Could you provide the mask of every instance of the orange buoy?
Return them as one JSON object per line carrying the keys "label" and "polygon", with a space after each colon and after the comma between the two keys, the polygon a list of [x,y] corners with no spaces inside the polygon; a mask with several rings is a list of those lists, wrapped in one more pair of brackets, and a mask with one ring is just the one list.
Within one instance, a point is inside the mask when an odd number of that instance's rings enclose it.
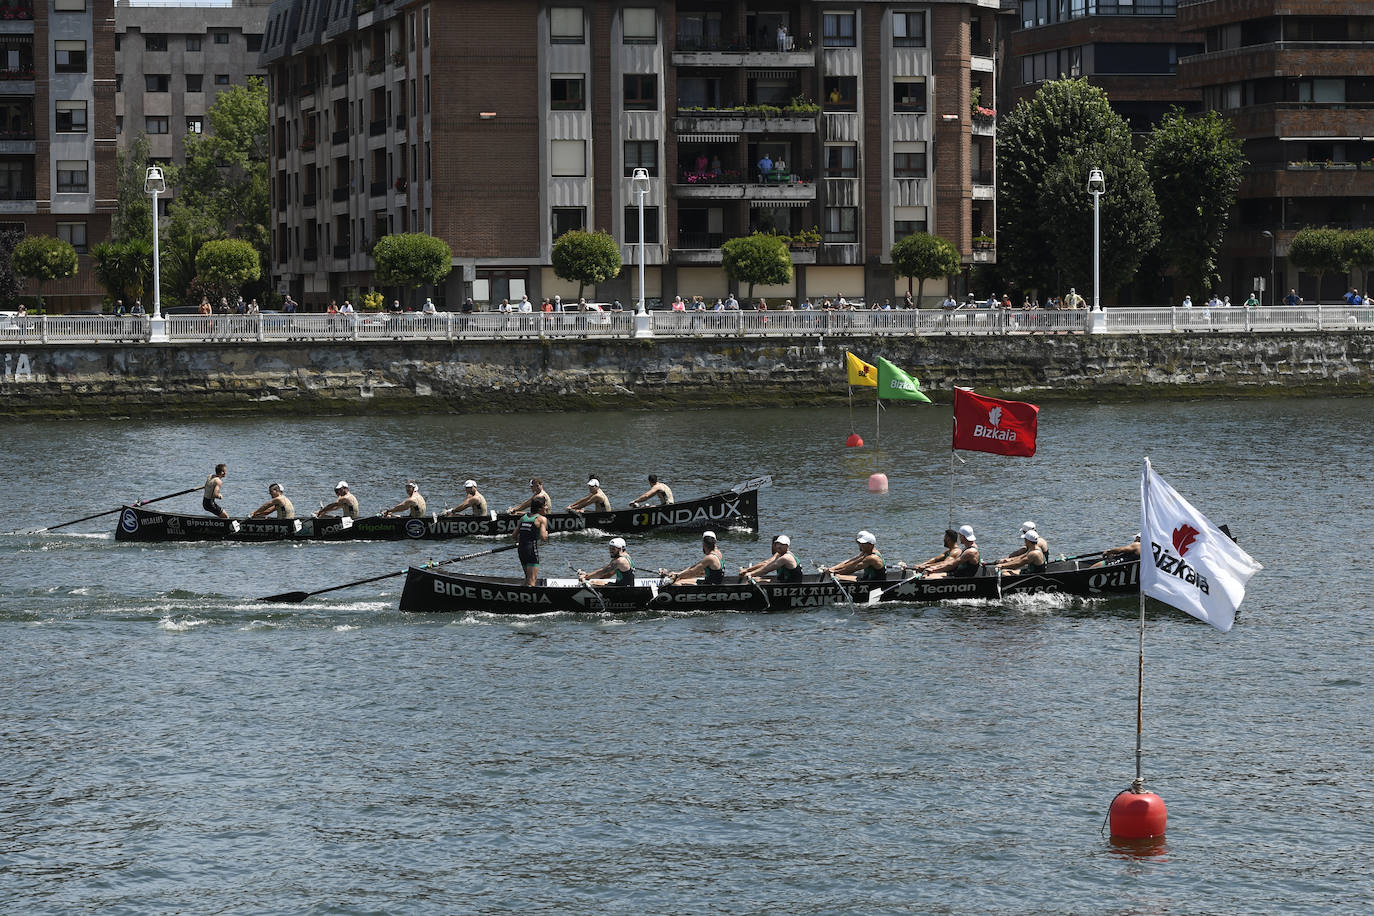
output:
{"label": "orange buoy", "polygon": [[856,433],[852,433],[847,437],[846,444],[847,447],[862,447],[865,441]]}
{"label": "orange buoy", "polygon": [[1139,839],[1164,836],[1167,819],[1166,806],[1162,798],[1153,793],[1140,791],[1134,786],[1116,795],[1109,808],[1109,830],[1112,838]]}
{"label": "orange buoy", "polygon": [[888,492],[888,479],[886,475],[881,473],[873,473],[868,480],[868,491],[875,493],[884,493]]}

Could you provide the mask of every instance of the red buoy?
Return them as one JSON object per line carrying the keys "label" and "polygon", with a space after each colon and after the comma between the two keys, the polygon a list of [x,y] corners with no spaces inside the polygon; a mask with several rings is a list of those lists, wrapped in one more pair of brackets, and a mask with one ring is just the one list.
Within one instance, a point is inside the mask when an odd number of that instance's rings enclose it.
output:
{"label": "red buoy", "polygon": [[1138,791],[1133,787],[1118,794],[1111,803],[1109,814],[1109,830],[1112,838],[1131,839],[1140,839],[1163,836],[1166,828],[1167,812],[1164,800],[1154,793]]}
{"label": "red buoy", "polygon": [[846,440],[846,447],[862,447],[864,443],[863,439],[856,433],[851,433]]}

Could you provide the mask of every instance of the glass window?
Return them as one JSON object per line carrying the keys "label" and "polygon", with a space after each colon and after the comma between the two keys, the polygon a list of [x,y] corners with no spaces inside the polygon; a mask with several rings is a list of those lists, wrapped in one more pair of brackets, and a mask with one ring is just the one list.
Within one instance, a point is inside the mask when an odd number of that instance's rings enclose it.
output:
{"label": "glass window", "polygon": [[658,177],[658,141],[625,141],[624,146],[624,176],[631,177],[635,168],[646,168],[650,177]]}
{"label": "glass window", "polygon": [[165,134],[169,133],[169,118],[166,116],[147,116],[145,119],[145,129],[148,134]]}
{"label": "glass window", "polygon": [[227,74],[215,74],[215,85],[222,86],[230,85],[230,76]]}
{"label": "glass window", "polygon": [[577,74],[556,74],[551,77],[550,107],[554,110],[585,110],[585,79],[583,75]]}
{"label": "glass window", "polygon": [[624,79],[624,99],[623,106],[625,110],[657,110],[657,76],[653,74],[625,74]]}
{"label": "glass window", "polygon": [[918,12],[893,12],[893,45],[899,47],[925,47],[926,43],[925,26],[925,14]]}
{"label": "glass window", "polygon": [[895,178],[924,178],[927,174],[926,143],[922,142],[898,142],[893,145],[893,157],[894,169],[893,174]]}
{"label": "glass window", "polygon": [[823,13],[823,43],[825,47],[856,47],[856,15],[852,12]]}
{"label": "glass window", "polygon": [[926,207],[894,207],[894,217],[893,238],[894,242],[918,232],[923,233],[928,231],[928,225]]}
{"label": "glass window", "polygon": [[558,177],[581,177],[586,175],[586,143],[582,140],[553,140],[551,144],[551,175]]}
{"label": "glass window", "polygon": [[425,7],[422,12],[422,27],[423,43],[427,48],[430,44],[430,17],[429,8]]}
{"label": "glass window", "polygon": [[87,224],[83,222],[57,222],[57,238],[69,242],[78,253],[87,253]]}
{"label": "glass window", "polygon": [[217,31],[213,33],[213,40],[215,44],[229,44],[229,36],[228,32],[222,31]]}
{"label": "glass window", "polygon": [[56,164],[57,176],[57,192],[62,193],[85,193],[89,190],[88,177],[89,167],[87,161],[81,160],[58,160]]}
{"label": "glass window", "polygon": [[169,91],[169,76],[166,74],[145,74],[145,92],[152,93],[165,93]]}
{"label": "glass window", "polygon": [[825,177],[834,178],[857,178],[857,144],[851,143],[845,144],[827,144],[825,148]]}
{"label": "glass window", "polygon": [[835,111],[855,111],[857,102],[857,77],[825,77],[824,84],[825,109]]}
{"label": "glass window", "polygon": [[54,71],[61,73],[87,73],[86,56],[86,42],[75,40],[59,40],[54,42]]}
{"label": "glass window", "polygon": [[[657,244],[659,240],[659,208],[647,206],[644,209],[644,240],[646,244]],[[624,208],[624,241],[628,244],[637,244],[639,240],[639,210],[638,206]]]}
{"label": "glass window", "polygon": [[186,129],[187,133],[195,134],[199,134],[203,133],[203,116],[188,116],[186,120]]}
{"label": "glass window", "polygon": [[57,100],[55,104],[55,123],[56,131],[60,133],[87,133],[87,102],[83,100]]}
{"label": "glass window", "polygon": [[202,49],[202,38],[199,36],[186,36],[186,51],[191,52],[200,52]]}
{"label": "glass window", "polygon": [[263,35],[259,34],[245,34],[246,51],[252,53],[257,53],[261,51],[263,39]]}
{"label": "glass window", "polygon": [[623,12],[623,41],[627,44],[657,44],[657,29],[656,14],[654,8],[625,8]]}
{"label": "glass window", "polygon": [[166,33],[149,33],[144,35],[145,52],[164,52],[168,50],[168,39]]}
{"label": "glass window", "polygon": [[893,89],[893,106],[895,112],[916,112],[923,113],[927,110],[925,81],[919,78],[899,77],[894,80]]}
{"label": "glass window", "polygon": [[193,92],[198,93],[203,91],[203,74],[191,74],[189,73],[185,75],[186,85],[186,92],[190,93]]}
{"label": "glass window", "polygon": [[551,7],[550,12],[550,33],[551,43],[558,44],[584,44],[584,16],[581,7]]}
{"label": "glass window", "polygon": [[827,207],[824,212],[824,231],[827,241],[841,243],[857,241],[857,208],[851,207]]}
{"label": "glass window", "polygon": [[581,230],[585,228],[586,211],[585,207],[555,207],[552,211],[552,237],[556,239],[568,231]]}

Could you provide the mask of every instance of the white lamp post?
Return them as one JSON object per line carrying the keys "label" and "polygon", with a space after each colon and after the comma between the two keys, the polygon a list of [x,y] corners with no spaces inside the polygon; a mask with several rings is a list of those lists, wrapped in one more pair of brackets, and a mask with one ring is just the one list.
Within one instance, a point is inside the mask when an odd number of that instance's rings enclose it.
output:
{"label": "white lamp post", "polygon": [[160,310],[160,272],[158,195],[166,190],[166,186],[162,169],[156,165],[147,167],[145,175],[145,189],[152,197],[153,272],[153,312],[150,324],[150,341],[162,342],[167,340],[165,322]]}
{"label": "white lamp post", "polygon": [[1088,190],[1094,200],[1093,243],[1093,312],[1101,312],[1100,295],[1100,195],[1105,192],[1105,181],[1103,173],[1100,169],[1091,169],[1088,179]]}
{"label": "white lamp post", "polygon": [[645,232],[644,221],[645,199],[650,189],[651,184],[647,169],[643,168],[635,168],[632,173],[632,187],[638,199],[638,230],[639,294],[637,315],[646,315],[645,280]]}
{"label": "white lamp post", "polygon": [[1263,230],[1262,236],[1268,238],[1271,243],[1271,261],[1269,275],[1269,303],[1271,307],[1277,305],[1275,278],[1276,246],[1276,238],[1273,232],[1269,230]]}

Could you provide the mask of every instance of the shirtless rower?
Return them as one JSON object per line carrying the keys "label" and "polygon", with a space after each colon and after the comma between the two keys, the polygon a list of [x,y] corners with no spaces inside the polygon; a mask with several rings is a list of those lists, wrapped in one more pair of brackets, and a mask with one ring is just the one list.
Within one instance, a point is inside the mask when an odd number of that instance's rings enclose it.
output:
{"label": "shirtless rower", "polygon": [[656,475],[651,474],[647,476],[651,487],[645,493],[629,502],[632,507],[637,507],[655,497],[659,500],[660,505],[672,504],[674,500],[672,490],[665,484],[660,482]]}
{"label": "shirtless rower", "polygon": [[925,578],[962,577],[975,576],[978,572],[981,564],[981,560],[976,541],[976,535],[972,526],[965,524],[958,529],[959,546],[960,550],[958,554],[938,563],[927,569]]}
{"label": "shirtless rower", "polygon": [[859,553],[854,557],[829,567],[820,566],[821,573],[831,573],[838,579],[855,582],[886,582],[886,571],[884,561],[876,549],[876,536],[864,529],[855,538]]}
{"label": "shirtless rower", "polygon": [[507,509],[506,514],[512,515],[521,513],[531,508],[533,499],[537,497],[542,497],[546,508],[552,505],[551,499],[543,487],[541,478],[535,477],[530,479],[529,486],[532,496],[519,504]]}
{"label": "shirtless rower", "polygon": [[801,583],[803,576],[803,570],[795,555],[790,551],[790,538],[786,535],[777,535],[772,542],[772,554],[768,559],[747,567],[740,567],[741,580],[747,577],[760,577],[774,572],[774,581],[780,583]]}
{"label": "shirtless rower", "polygon": [[217,501],[222,498],[222,484],[227,472],[227,466],[222,463],[216,465],[213,473],[205,481],[202,505],[204,511],[221,518],[229,518]]}
{"label": "shirtless rower", "polygon": [[274,483],[269,486],[268,491],[270,498],[267,502],[251,513],[251,518],[260,518],[267,517],[275,512],[277,518],[286,519],[291,519],[295,517],[293,505],[289,499],[285,497],[283,489],[280,484]]}
{"label": "shirtless rower", "polygon": [[459,515],[465,510],[469,510],[474,517],[485,517],[488,513],[487,501],[483,495],[478,492],[476,481],[468,478],[464,483],[466,497],[462,502],[441,514],[445,516]]}
{"label": "shirtless rower", "polygon": [[1043,571],[1047,564],[1046,555],[1039,546],[1042,540],[1034,527],[1020,532],[1025,547],[1018,555],[999,561],[997,565],[1006,575],[1034,574]]}
{"label": "shirtless rower", "polygon": [[535,495],[529,501],[528,512],[521,516],[516,531],[519,558],[525,575],[525,584],[530,587],[536,586],[539,567],[539,557],[538,544],[548,540],[547,518],[545,512],[547,506],[546,497]]}
{"label": "shirtless rower", "polygon": [[1111,563],[1129,562],[1141,558],[1141,535],[1137,534],[1131,543],[1120,547],[1110,548],[1102,552],[1102,559],[1091,566],[1098,567]]}
{"label": "shirtless rower", "polygon": [[591,506],[591,511],[609,512],[611,508],[611,501],[601,488],[597,478],[593,477],[588,480],[588,494],[567,507],[568,511],[579,513]]}
{"label": "shirtless rower", "polygon": [[336,497],[335,501],[322,507],[315,513],[315,517],[332,517],[328,514],[335,510],[340,510],[340,515],[355,519],[359,517],[358,500],[351,494],[349,486],[346,481],[339,481],[334,490]]}
{"label": "shirtless rower", "polygon": [[942,564],[952,558],[956,561],[962,549],[959,545],[959,536],[957,531],[953,529],[946,529],[943,539],[944,551],[927,560],[912,567],[919,573],[925,573],[933,570],[938,564]]}
{"label": "shirtless rower", "polygon": [[[1022,545],[1010,553],[999,562],[999,565],[1008,560],[1012,560],[1021,556],[1027,551],[1027,543],[1022,539]],[[1038,526],[1032,521],[1028,520],[1022,524],[1019,534],[1023,535],[1030,530],[1038,530]],[[1047,541],[1041,536],[1037,541],[1037,546],[1045,557],[1048,558],[1049,554]]]}
{"label": "shirtless rower", "polygon": [[416,482],[409,481],[404,485],[408,497],[395,506],[382,512],[382,516],[387,517],[397,514],[405,513],[412,517],[423,517],[426,510],[426,501],[419,491]]}
{"label": "shirtless rower", "polygon": [[724,580],[723,567],[723,555],[718,547],[715,532],[707,530],[702,536],[702,546],[703,556],[701,560],[679,572],[671,572],[665,569],[659,569],[660,574],[666,577],[670,584],[685,585],[715,585],[722,584]]}
{"label": "shirtless rower", "polygon": [[607,543],[611,559],[606,565],[590,573],[578,570],[578,579],[593,586],[634,586],[634,575],[632,563],[624,538],[614,537]]}

